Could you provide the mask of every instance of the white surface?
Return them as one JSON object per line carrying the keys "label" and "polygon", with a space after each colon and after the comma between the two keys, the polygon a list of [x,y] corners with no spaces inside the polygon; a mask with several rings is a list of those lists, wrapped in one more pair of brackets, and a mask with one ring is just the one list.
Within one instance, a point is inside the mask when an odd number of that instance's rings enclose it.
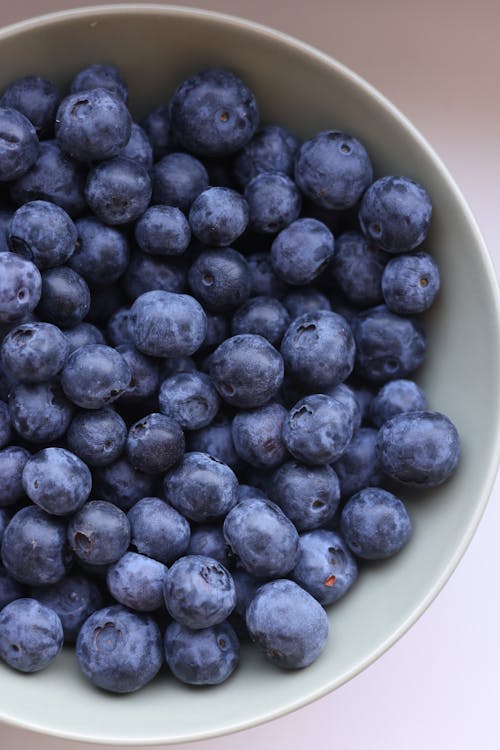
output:
{"label": "white surface", "polygon": [[[482,523],[463,561],[437,600],[405,637],[372,667],[334,693],[295,714],[238,735],[192,744],[193,750],[246,750],[252,748],[334,748],[342,750],[448,750],[497,750],[500,746],[500,667],[499,628],[500,614],[497,553],[500,522],[500,484],[498,480]],[[498,173],[500,166],[500,96],[499,91],[500,49],[497,38],[500,21],[500,7],[494,2],[372,2],[365,0],[269,3],[242,1],[192,4],[238,14],[279,27],[327,51],[367,78],[407,114],[437,150],[457,180],[476,215],[496,266],[500,271],[500,244],[498,240]],[[84,746],[37,736],[8,727],[0,727],[0,750],[75,750]],[[35,2],[22,2],[0,14],[5,22],[29,16],[35,12]],[[36,12],[78,5],[74,2],[49,2],[37,4]]]}

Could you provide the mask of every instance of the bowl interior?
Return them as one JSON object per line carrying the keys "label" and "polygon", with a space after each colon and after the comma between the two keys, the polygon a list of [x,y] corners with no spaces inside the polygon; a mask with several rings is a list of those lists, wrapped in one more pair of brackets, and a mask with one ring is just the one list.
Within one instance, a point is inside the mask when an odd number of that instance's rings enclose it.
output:
{"label": "bowl interior", "polygon": [[329,610],[331,633],[324,655],[311,668],[293,673],[281,672],[266,663],[256,650],[243,650],[241,667],[226,684],[215,689],[190,689],[165,676],[135,695],[117,697],[92,689],[79,672],[69,649],[46,672],[27,677],[0,666],[0,718],[36,730],[77,739],[126,744],[162,743],[201,738],[246,727],[297,707],[341,684],[369,664],[400,636],[424,610],[456,566],[479,520],[493,482],[498,453],[499,373],[499,322],[498,291],[489,259],[466,205],[436,156],[410,124],[375,91],[334,61],[295,41],[258,26],[215,14],[154,6],[114,7],[58,14],[18,25],[0,32],[0,88],[19,75],[38,73],[66,85],[78,69],[97,60],[118,63],[129,82],[131,106],[137,119],[166,98],[184,76],[208,65],[222,65],[237,71],[257,93],[264,122],[285,123],[304,138],[329,127],[344,129],[363,140],[373,160],[377,174],[405,174],[421,182],[430,192],[434,206],[432,229],[426,245],[439,262],[444,290],[426,323],[429,340],[429,359],[416,378],[426,390],[431,408],[445,412],[454,420],[462,437],[463,457],[458,472],[446,486],[407,500],[414,527],[413,539],[395,560],[365,567],[350,595]]}

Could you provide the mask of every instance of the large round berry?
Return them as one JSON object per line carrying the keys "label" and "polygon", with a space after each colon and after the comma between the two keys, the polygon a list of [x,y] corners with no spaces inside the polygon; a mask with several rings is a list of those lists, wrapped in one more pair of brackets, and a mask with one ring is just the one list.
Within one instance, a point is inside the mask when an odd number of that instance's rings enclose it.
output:
{"label": "large round berry", "polygon": [[198,195],[208,188],[209,181],[206,169],[201,162],[190,154],[182,153],[172,153],[162,157],[154,166],[152,171],[153,185],[153,199],[155,203],[176,207],[187,213],[193,202]]}
{"label": "large round berry", "polygon": [[275,234],[299,218],[301,207],[301,195],[295,183],[285,175],[272,172],[265,172],[256,176],[246,185],[244,194],[248,204],[249,214],[249,228],[256,232],[266,234]]}
{"label": "large round berry", "polygon": [[97,88],[104,89],[111,92],[118,98],[125,102],[127,101],[128,93],[127,84],[120,71],[116,66],[109,64],[93,64],[77,72],[70,85],[70,91],[72,94],[86,91]]}
{"label": "large round berry", "polygon": [[166,630],[165,637],[166,660],[169,668],[175,677],[182,682],[192,685],[217,685],[226,680],[236,668],[239,662],[239,641],[233,629],[229,623],[223,623],[194,631],[177,622],[171,622]]}
{"label": "large round berry", "polygon": [[237,307],[247,299],[250,293],[249,269],[246,261],[241,254],[231,248],[222,248],[202,251],[189,269],[188,279],[191,290],[195,297],[209,310],[216,312],[226,312]]}
{"label": "large round berry", "polygon": [[126,551],[130,542],[130,525],[124,512],[111,503],[99,500],[86,503],[71,519],[68,528],[68,537],[70,545],[79,560],[92,565],[106,565],[117,561]]}
{"label": "large round berry", "polygon": [[400,413],[415,411],[422,411],[426,409],[426,398],[422,389],[413,380],[400,379],[390,381],[382,386],[376,394],[370,404],[369,411],[369,418],[377,427],[381,427],[386,421]]}
{"label": "large round berry", "polygon": [[81,627],[87,618],[96,610],[103,606],[103,596],[97,583],[90,578],[78,573],[72,573],[51,586],[33,587],[30,591],[31,596],[43,605],[54,611],[60,618],[63,629],[65,643],[74,643]]}
{"label": "large round berry", "polygon": [[155,255],[177,256],[183,254],[189,246],[191,239],[191,231],[188,221],[180,209],[176,207],[163,205],[149,207],[140,218],[135,227],[135,235],[136,241],[142,251]]}
{"label": "large round berry", "polygon": [[301,535],[299,541],[299,551],[297,563],[291,574],[291,578],[315,598],[324,606],[330,605],[345,595],[357,579],[357,564],[355,559],[342,537],[337,532],[319,529]]}
{"label": "large round berry", "polygon": [[335,257],[330,267],[333,277],[348,301],[355,305],[367,307],[379,304],[383,301],[382,288],[382,275],[390,256],[378,248],[370,244],[360,232],[355,230],[350,230],[340,235],[335,241]]}
{"label": "large round berry", "polygon": [[126,389],[130,383],[131,373],[129,368],[125,361],[117,351],[110,347],[102,345],[90,345],[79,348],[69,356],[62,373],[61,384],[66,395],[74,404],[87,409],[98,409],[116,400]]}
{"label": "large round berry", "polygon": [[216,391],[209,377],[205,374],[196,372],[190,373],[176,373],[162,382],[158,397],[161,412],[177,422],[183,429],[192,430],[200,429],[211,423],[219,410],[219,399]]}
{"label": "large round berry", "polygon": [[253,137],[243,147],[234,160],[233,171],[237,182],[243,187],[259,174],[266,172],[273,172],[285,175],[292,176],[294,167],[295,157],[300,144],[298,138],[287,129],[278,125],[267,125],[257,131]]}
{"label": "large round berry", "polygon": [[73,419],[68,429],[66,440],[68,447],[87,464],[92,467],[104,466],[113,462],[121,455],[126,441],[127,431],[125,423],[118,413],[107,407],[97,410],[80,412]]}
{"label": "large round berry", "polygon": [[299,531],[315,529],[327,524],[334,516],[339,504],[340,498],[339,480],[336,473],[329,465],[319,466],[309,466],[293,461],[288,461],[278,468],[274,474],[272,482],[271,496],[274,501],[294,524]]}
{"label": "large round berry", "polygon": [[155,487],[155,477],[134,469],[126,457],[122,456],[112,463],[98,468],[94,473],[95,495],[127,512],[139,499],[152,495]]}
{"label": "large round berry", "polygon": [[0,106],[0,182],[11,181],[26,173],[36,160],[39,152],[39,143],[35,128],[26,116],[12,107]]}
{"label": "large round berry", "polygon": [[59,653],[63,644],[63,631],[60,619],[56,613],[33,599],[23,598],[12,602],[2,609],[0,613],[0,658],[6,662],[9,666],[22,672],[33,673],[41,670],[47,667]]}
{"label": "large round berry", "polygon": [[232,553],[227,544],[223,533],[222,524],[200,524],[193,528],[188,548],[186,554],[191,555],[200,555],[212,558],[224,565],[233,575],[234,571],[234,559]]}
{"label": "large round berry", "polygon": [[104,336],[101,330],[91,323],[85,322],[80,322],[74,326],[66,329],[63,332],[69,344],[69,353],[71,353],[81,346],[92,344],[104,344],[105,342]]}
{"label": "large round berry", "polygon": [[54,515],[70,515],[80,508],[86,501],[90,494],[92,483],[90,471],[84,462],[72,453],[62,448],[50,447],[42,450],[32,456],[26,464],[23,470],[23,487],[31,501],[47,512]]}
{"label": "large round berry", "polygon": [[185,446],[184,435],[180,426],[175,420],[163,414],[153,413],[145,416],[133,424],[130,428],[125,447],[127,456],[132,466],[138,470],[150,474],[160,474],[165,472],[178,462],[183,455]]}
{"label": "large round berry", "polygon": [[366,487],[371,486],[377,486],[383,482],[383,474],[378,457],[377,446],[378,431],[368,427],[361,427],[355,431],[351,440],[342,455],[333,465],[339,480],[341,494],[344,499]]}
{"label": "large round berry", "polygon": [[88,314],[90,307],[90,291],[83,277],[67,266],[61,266],[45,270],[42,276],[42,292],[37,314],[44,320],[62,328],[73,327],[81,322]]}
{"label": "large round berry", "polygon": [[313,394],[302,399],[291,409],[284,423],[283,432],[283,437],[285,444],[292,455],[298,460],[311,465],[321,465],[331,463],[340,457],[347,447],[352,437],[354,426],[352,416],[343,403],[329,396],[321,394]]}
{"label": "large round berry", "polygon": [[50,137],[53,131],[55,115],[61,98],[58,88],[51,80],[37,76],[30,75],[16,79],[4,90],[0,102],[1,106],[13,109],[23,114],[33,125],[39,137],[43,138]]}
{"label": "large round berry", "polygon": [[431,307],[438,293],[440,286],[440,277],[438,267],[432,256],[424,252],[404,254],[391,259],[385,268],[382,278],[382,291],[386,305],[393,312],[404,315],[422,313]]}
{"label": "large round berry", "polygon": [[66,398],[59,385],[53,381],[36,384],[20,384],[14,387],[9,396],[9,408],[11,421],[14,428],[22,437],[34,443],[48,443],[59,440],[65,433],[70,423],[73,412],[72,404]]}
{"label": "large round berry", "polygon": [[97,287],[106,286],[115,282],[122,276],[128,265],[130,253],[129,246],[126,236],[119,229],[107,226],[93,216],[79,219],[76,223],[76,230],[78,238],[76,248],[69,261],[68,265],[83,277],[90,287]]}
{"label": "large round berry", "polygon": [[134,504],[128,513],[128,517],[131,529],[131,547],[140,553],[168,565],[187,551],[190,540],[190,527],[187,519],[162,499],[155,497],[144,497]]}
{"label": "large round berry", "polygon": [[75,225],[64,209],[54,204],[44,200],[35,200],[22,205],[14,214],[9,229],[9,244],[12,251],[33,261],[38,268],[43,269],[64,264],[72,255],[76,247],[77,235]]}
{"label": "large round berry", "polygon": [[278,234],[274,240],[271,249],[271,260],[273,269],[282,280],[291,285],[303,285],[307,284],[320,275],[329,264],[334,254],[334,238],[327,226],[318,220],[311,218],[301,218],[291,223]]}
{"label": "large round berry", "polygon": [[42,282],[40,273],[33,263],[10,252],[0,252],[0,323],[9,323],[19,321],[33,311],[38,304],[42,293]]}
{"label": "large round berry", "polygon": [[116,601],[131,609],[142,612],[149,612],[159,609],[163,603],[163,588],[167,572],[166,566],[160,562],[144,555],[133,552],[127,552],[115,563],[108,568],[106,579],[109,591]]}
{"label": "large round berry", "polygon": [[223,187],[210,187],[197,196],[191,206],[189,214],[189,222],[195,237],[205,244],[215,246],[230,246],[244,231],[248,223],[248,206],[246,200],[236,191]]}
{"label": "large round berry", "polygon": [[247,411],[243,411],[235,415],[232,425],[233,440],[236,451],[241,458],[249,464],[258,468],[275,468],[286,460],[288,453],[282,437],[283,426],[288,412],[281,404],[271,403],[262,407]]}
{"label": "large round berry", "polygon": [[257,296],[250,299],[237,309],[233,316],[231,326],[233,335],[244,334],[253,334],[262,336],[275,346],[279,345],[290,322],[290,317],[285,307],[274,297]]}
{"label": "large round berry", "polygon": [[126,145],[119,153],[120,156],[136,161],[150,171],[153,165],[153,152],[151,144],[145,131],[139,124],[133,122],[129,140]]}
{"label": "large round berry", "polygon": [[209,425],[201,429],[188,433],[187,437],[188,449],[191,451],[206,453],[222,461],[236,471],[240,469],[242,464],[241,460],[235,450],[232,434],[232,424],[230,418],[219,413]]}
{"label": "large round berry", "polygon": [[135,251],[132,255],[127,269],[122,280],[122,286],[128,298],[133,301],[141,295],[147,292],[160,290],[175,293],[184,291],[186,287],[186,270],[183,266],[173,263],[172,260]]}
{"label": "large round berry", "polygon": [[37,383],[49,380],[57,375],[62,369],[69,353],[70,346],[66,337],[58,327],[48,323],[27,323],[18,326],[12,330],[4,339],[1,346],[1,355],[2,363],[18,381],[30,383]]}
{"label": "large round berry", "polygon": [[97,217],[106,224],[113,226],[130,223],[140,217],[148,207],[152,192],[152,183],[147,169],[139,163],[126,158],[118,156],[112,159],[102,162],[90,170],[85,189],[85,196],[90,208]]}

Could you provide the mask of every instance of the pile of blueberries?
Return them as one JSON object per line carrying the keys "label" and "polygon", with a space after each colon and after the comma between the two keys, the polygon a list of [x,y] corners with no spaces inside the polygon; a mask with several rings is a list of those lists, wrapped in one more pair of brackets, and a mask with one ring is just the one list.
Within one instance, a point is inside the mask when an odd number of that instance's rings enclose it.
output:
{"label": "pile of blueberries", "polygon": [[0,99],[0,658],[15,669],[31,673],[49,665],[65,643],[76,643],[77,664],[95,686],[122,694],[142,688],[166,665],[174,676],[187,684],[218,684],[230,676],[238,664],[240,639],[251,638],[278,667],[307,667],[322,653],[329,629],[325,610],[354,585],[360,565],[394,555],[408,542],[412,524],[400,494],[407,486],[434,487],[446,481],[457,465],[460,450],[457,430],[445,415],[428,409],[423,391],[409,376],[424,362],[427,338],[415,316],[429,309],[440,288],[436,261],[421,248],[431,221],[431,203],[425,188],[403,175],[375,178],[366,148],[352,135],[328,129],[303,142],[282,125],[260,125],[256,97],[238,76],[222,69],[205,69],[182,82],[168,100],[136,125],[127,107],[127,84],[116,67],[98,63],[78,72],[64,98],[51,81],[35,76],[13,81]]}

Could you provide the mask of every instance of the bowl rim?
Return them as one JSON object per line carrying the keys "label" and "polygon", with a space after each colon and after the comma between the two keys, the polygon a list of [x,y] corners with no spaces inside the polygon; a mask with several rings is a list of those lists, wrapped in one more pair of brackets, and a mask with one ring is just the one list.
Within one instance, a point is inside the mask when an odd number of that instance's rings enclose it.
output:
{"label": "bowl rim", "polygon": [[[118,3],[86,6],[36,15],[0,28],[0,41],[18,33],[71,19],[103,16],[107,17],[124,15],[158,15],[176,17],[197,18],[243,29],[296,49],[303,55],[325,64],[377,102],[382,109],[402,126],[427,154],[442,177],[460,208],[474,237],[488,283],[491,302],[496,313],[495,326],[497,358],[500,362],[500,295],[495,269],[474,215],[450,172],[429,142],[402,112],[372,84],[335,58],[304,41],[273,27],[236,15],[193,7],[153,3]],[[401,625],[366,658],[356,664],[347,672],[292,702],[284,708],[270,709],[260,715],[239,723],[226,722],[225,728],[177,737],[139,738],[105,737],[55,729],[39,723],[3,714],[0,706],[0,722],[37,733],[81,742],[128,746],[170,744],[205,740],[252,728],[297,710],[330,693],[369,667],[405,634],[423,614],[440,592],[456,568],[470,544],[486,508],[495,480],[500,460],[500,429],[496,433],[494,443],[491,447],[488,469],[483,478],[482,486],[474,512],[456,550],[434,585]],[[500,424],[500,399],[496,398],[496,422]]]}

